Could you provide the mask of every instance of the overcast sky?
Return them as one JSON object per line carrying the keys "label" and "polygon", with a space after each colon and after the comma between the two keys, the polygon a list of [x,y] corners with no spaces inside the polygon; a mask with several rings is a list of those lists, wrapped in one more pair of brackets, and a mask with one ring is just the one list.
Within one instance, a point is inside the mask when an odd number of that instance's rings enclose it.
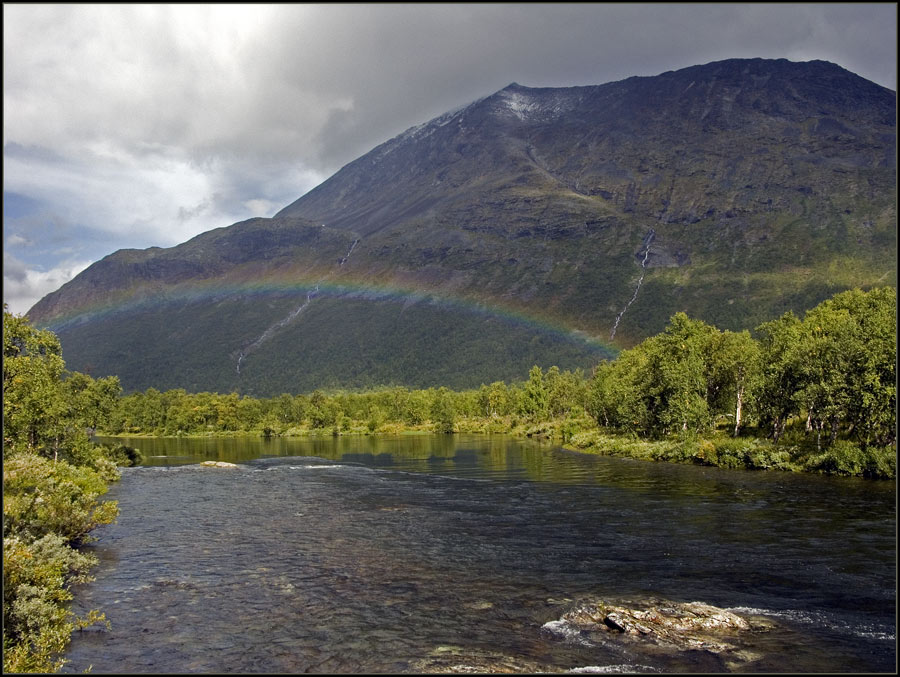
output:
{"label": "overcast sky", "polygon": [[406,129],[517,82],[526,86],[566,86],[598,84],[736,57],[786,58],[795,61],[825,59],[896,91],[897,7],[895,3],[811,4],[476,4],[98,5],[4,4],[3,173],[4,302],[19,314],[91,263],[121,248],[170,247],[204,231],[255,216],[270,216],[353,160]]}

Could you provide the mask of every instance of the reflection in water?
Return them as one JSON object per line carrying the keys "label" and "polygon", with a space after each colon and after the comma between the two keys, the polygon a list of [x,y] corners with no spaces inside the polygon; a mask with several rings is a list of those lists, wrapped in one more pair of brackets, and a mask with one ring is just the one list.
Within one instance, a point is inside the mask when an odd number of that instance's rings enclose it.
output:
{"label": "reflection in water", "polygon": [[[123,672],[414,672],[436,656],[503,656],[556,671],[594,666],[608,670],[718,671],[722,666],[706,654],[664,660],[617,646],[600,646],[546,631],[576,599],[586,596],[654,596],[762,612],[784,623],[791,631],[765,640],[763,656],[741,669],[790,672],[893,671],[895,656],[895,591],[894,492],[890,483],[701,468],[585,456],[503,437],[408,436],[257,440],[129,440],[148,456],[147,467],[127,469],[109,496],[120,501],[120,522],[99,530],[97,581],[76,590],[77,610],[100,606],[112,623],[112,630],[75,633],[66,671]],[[237,469],[210,469],[196,464],[209,459],[241,463]]]}

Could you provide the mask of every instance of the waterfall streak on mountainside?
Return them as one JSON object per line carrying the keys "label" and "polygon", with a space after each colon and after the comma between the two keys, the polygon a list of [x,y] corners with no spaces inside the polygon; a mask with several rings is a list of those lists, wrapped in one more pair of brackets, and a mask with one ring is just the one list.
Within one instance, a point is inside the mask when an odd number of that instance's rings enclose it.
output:
{"label": "waterfall streak on mountainside", "polygon": [[314,295],[318,293],[319,289],[318,283],[313,290],[308,293],[305,302],[297,308],[289,313],[289,315],[267,328],[264,333],[245,349],[240,352],[237,363],[237,373],[240,374],[240,369],[241,363],[246,355],[257,348],[263,343],[270,338],[273,333],[290,322],[300,314],[310,303]]}
{"label": "waterfall streak on mountainside", "polygon": [[346,255],[340,260],[339,264],[339,268],[343,266],[344,264],[349,258],[352,252],[356,245],[359,241],[359,239],[355,239],[351,245]]}
{"label": "waterfall streak on mountainside", "polygon": [[645,238],[646,247],[641,264],[641,274],[631,299],[617,316],[610,335],[610,341],[614,338],[616,331],[621,319],[630,306],[635,301],[643,281],[646,269],[646,264],[649,257],[651,244],[655,236],[655,231],[651,228]]}
{"label": "waterfall streak on mountainside", "polygon": [[[239,376],[241,372],[241,364],[246,355],[256,349],[271,337],[274,333],[288,324],[292,321],[306,309],[314,297],[319,291],[320,285],[332,275],[334,271],[317,282],[313,290],[308,293],[305,300],[300,306],[293,310],[285,317],[270,326],[254,341],[239,353],[237,360],[236,371]],[[360,240],[355,238],[346,254],[340,259],[338,268],[341,268],[349,258],[353,250]]]}

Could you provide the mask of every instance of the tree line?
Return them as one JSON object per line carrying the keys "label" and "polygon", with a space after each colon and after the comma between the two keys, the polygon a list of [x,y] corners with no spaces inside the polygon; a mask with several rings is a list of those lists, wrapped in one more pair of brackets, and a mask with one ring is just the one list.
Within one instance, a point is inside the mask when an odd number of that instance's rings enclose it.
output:
{"label": "tree line", "polygon": [[866,293],[856,290],[841,293],[811,309],[802,320],[790,313],[756,328],[757,339],[746,332],[722,331],[678,312],[663,332],[620,354],[615,361],[600,363],[591,382],[591,409],[602,425],[655,438],[679,431],[709,432],[723,419],[732,424],[734,437],[748,426],[778,442],[791,422],[801,422],[804,432],[813,436],[818,449],[842,439],[851,440],[862,448],[893,445],[896,440],[896,291],[892,288],[879,288]]}
{"label": "tree line", "polygon": [[165,435],[250,432],[279,435],[312,430],[340,433],[351,431],[382,431],[394,424],[452,433],[461,420],[500,419],[532,421],[568,415],[576,405],[583,411],[588,382],[580,371],[568,372],[552,366],[545,374],[540,367],[533,367],[528,382],[510,384],[500,381],[471,390],[455,391],[444,388],[413,389],[397,386],[355,392],[339,391],[292,395],[287,393],[271,398],[254,398],[233,393],[188,393],[183,388],[161,392],[153,388],[122,397],[109,413],[104,433]]}
{"label": "tree line", "polygon": [[[258,399],[231,393],[189,393],[181,389],[160,392],[154,389],[128,395],[109,407],[106,431],[115,434],[217,434],[259,432],[269,436],[312,432],[387,432],[409,427],[445,432],[509,432],[556,435],[566,442],[584,440],[586,432],[601,432],[651,441],[679,440],[685,450],[702,437],[749,437],[783,459],[785,449],[816,456],[818,462],[784,463],[784,468],[831,470],[848,474],[891,475],[890,460],[896,441],[896,290],[887,286],[866,292],[854,289],[829,298],[799,318],[790,312],[749,332],[724,331],[679,312],[673,316],[664,331],[596,366],[592,374],[533,366],[524,382],[484,384],[476,389],[453,391],[443,387],[414,390],[398,386],[358,392],[315,392]],[[687,453],[681,460],[716,463],[716,455]],[[770,468],[747,457],[745,466]]]}

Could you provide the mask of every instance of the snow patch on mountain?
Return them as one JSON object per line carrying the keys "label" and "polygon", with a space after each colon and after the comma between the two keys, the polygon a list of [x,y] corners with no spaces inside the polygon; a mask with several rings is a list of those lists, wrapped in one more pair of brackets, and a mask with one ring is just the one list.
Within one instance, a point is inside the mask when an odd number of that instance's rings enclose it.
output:
{"label": "snow patch on mountain", "polygon": [[580,94],[574,93],[569,89],[530,89],[514,84],[498,93],[497,101],[501,111],[510,113],[519,120],[527,122],[550,122],[573,110],[578,104],[580,100]]}
{"label": "snow patch on mountain", "polygon": [[503,91],[501,96],[507,109],[520,119],[525,120],[537,111],[541,111],[541,107],[540,103],[518,92],[507,92]]}

